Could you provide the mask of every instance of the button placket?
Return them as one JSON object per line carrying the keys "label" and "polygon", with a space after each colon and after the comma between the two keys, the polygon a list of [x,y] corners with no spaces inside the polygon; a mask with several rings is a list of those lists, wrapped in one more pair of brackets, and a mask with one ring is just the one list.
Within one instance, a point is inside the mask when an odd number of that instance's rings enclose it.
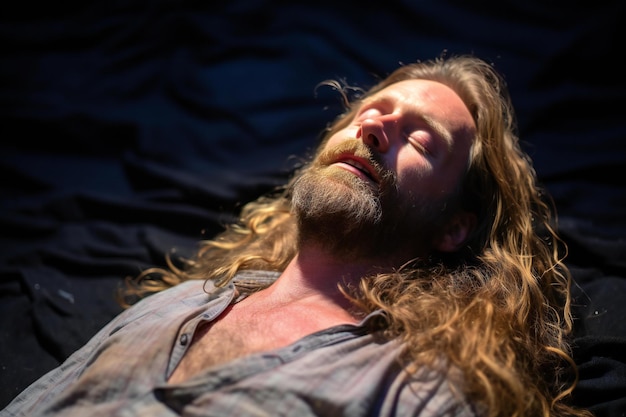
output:
{"label": "button placket", "polygon": [[[234,285],[231,283],[226,287],[218,289],[214,295],[223,294],[211,302],[206,308],[205,312],[199,312],[197,316],[183,325],[179,330],[175,345],[171,354],[168,367],[168,374],[169,376],[190,347],[194,333],[199,323],[213,320],[220,315],[233,300],[235,294]],[[224,294],[227,290],[229,292]]]}

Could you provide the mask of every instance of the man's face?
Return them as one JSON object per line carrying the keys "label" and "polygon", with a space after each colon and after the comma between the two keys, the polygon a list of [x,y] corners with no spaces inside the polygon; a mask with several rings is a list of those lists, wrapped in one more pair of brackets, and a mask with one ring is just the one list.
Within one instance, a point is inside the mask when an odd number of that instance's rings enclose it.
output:
{"label": "man's face", "polygon": [[461,99],[448,87],[440,83],[423,80],[408,80],[393,84],[365,100],[350,123],[328,139],[307,172],[294,185],[294,207],[299,216],[303,237],[307,239],[307,234],[342,255],[365,256],[398,254],[405,259],[426,254],[430,249],[430,243],[445,221],[442,210],[457,188],[467,166],[475,128],[471,115]]}

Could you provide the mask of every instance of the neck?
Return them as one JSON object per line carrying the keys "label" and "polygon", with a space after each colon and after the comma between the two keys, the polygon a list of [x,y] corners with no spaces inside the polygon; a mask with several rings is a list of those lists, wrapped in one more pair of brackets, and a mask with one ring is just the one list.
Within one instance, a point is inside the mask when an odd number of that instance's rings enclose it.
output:
{"label": "neck", "polygon": [[315,246],[302,245],[299,251],[274,284],[257,295],[273,305],[282,305],[298,303],[310,303],[317,308],[324,309],[341,310],[348,314],[352,311],[352,304],[340,290],[340,286],[358,288],[360,281],[363,277],[384,270],[372,266],[372,261],[347,261],[337,258]]}

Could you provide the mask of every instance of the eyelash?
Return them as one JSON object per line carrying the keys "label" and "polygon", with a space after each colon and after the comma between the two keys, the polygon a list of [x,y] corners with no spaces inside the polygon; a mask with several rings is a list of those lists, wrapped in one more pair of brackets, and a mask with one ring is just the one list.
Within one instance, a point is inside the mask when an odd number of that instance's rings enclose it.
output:
{"label": "eyelash", "polygon": [[430,150],[423,145],[416,139],[411,137],[411,135],[405,135],[405,139],[406,139],[408,143],[420,152],[428,156],[432,156],[432,154]]}

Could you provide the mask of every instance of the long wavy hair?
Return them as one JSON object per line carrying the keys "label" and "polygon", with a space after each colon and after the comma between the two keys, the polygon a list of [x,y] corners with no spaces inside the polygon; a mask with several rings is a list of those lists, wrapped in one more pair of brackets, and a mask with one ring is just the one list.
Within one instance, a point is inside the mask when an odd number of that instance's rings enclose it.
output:
{"label": "long wavy hair", "polygon": [[[397,271],[363,278],[359,288],[344,291],[365,314],[380,308],[390,317],[384,333],[403,342],[405,358],[413,371],[421,366],[442,366],[444,372],[455,367],[462,372],[464,395],[491,416],[587,416],[592,414],[570,406],[568,401],[577,377],[567,338],[572,329],[569,294],[571,277],[563,261],[566,246],[557,237],[554,210],[547,196],[538,185],[532,163],[519,145],[512,106],[502,78],[488,63],[471,56],[456,56],[403,65],[370,89],[349,100],[347,86],[334,82],[329,83],[341,91],[348,109],[323,132],[322,143],[335,132],[350,123],[362,100],[396,82],[412,79],[432,80],[446,85],[456,92],[472,114],[477,130],[468,169],[460,188],[462,208],[477,214],[477,226],[455,258],[434,255],[426,262],[408,264]],[[238,271],[256,269],[282,271],[295,255],[297,228],[290,204],[290,186],[294,179],[283,187],[244,206],[238,221],[213,239],[202,242],[197,255],[178,266],[168,260],[169,269],[150,269],[128,282],[125,296],[139,296],[166,288],[190,279],[213,280],[220,286],[230,281]]]}

